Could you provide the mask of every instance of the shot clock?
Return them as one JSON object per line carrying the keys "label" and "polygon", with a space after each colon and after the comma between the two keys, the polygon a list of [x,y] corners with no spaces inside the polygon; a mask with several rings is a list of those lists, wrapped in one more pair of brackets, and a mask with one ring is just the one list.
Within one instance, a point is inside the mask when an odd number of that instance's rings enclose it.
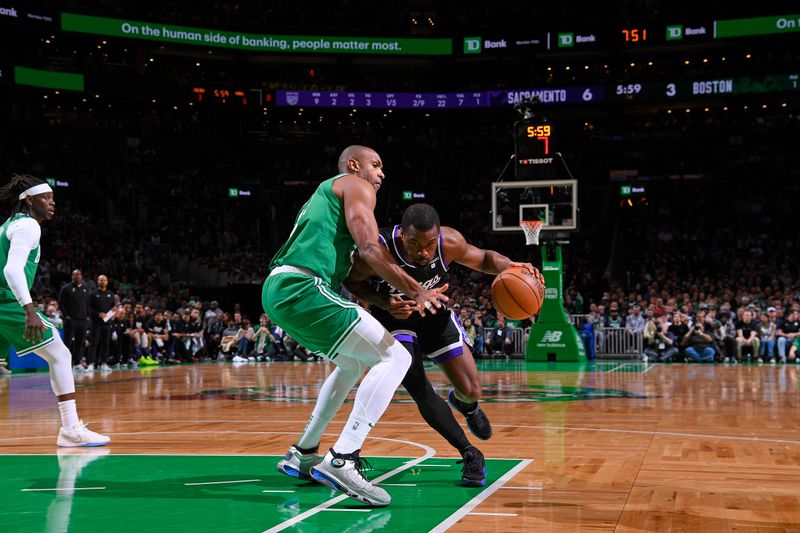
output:
{"label": "shot clock", "polygon": [[553,164],[553,147],[551,143],[555,127],[548,123],[528,120],[522,120],[515,125],[515,133],[516,177],[527,179],[546,179],[551,176]]}

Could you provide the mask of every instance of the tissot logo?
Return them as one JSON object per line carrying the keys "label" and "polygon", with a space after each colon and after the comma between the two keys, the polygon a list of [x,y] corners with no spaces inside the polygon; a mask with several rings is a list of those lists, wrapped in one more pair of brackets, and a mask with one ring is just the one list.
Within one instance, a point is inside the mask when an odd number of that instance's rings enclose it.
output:
{"label": "tissot logo", "polygon": [[18,14],[16,9],[14,8],[10,8],[0,7],[0,15],[11,17],[18,18]]}

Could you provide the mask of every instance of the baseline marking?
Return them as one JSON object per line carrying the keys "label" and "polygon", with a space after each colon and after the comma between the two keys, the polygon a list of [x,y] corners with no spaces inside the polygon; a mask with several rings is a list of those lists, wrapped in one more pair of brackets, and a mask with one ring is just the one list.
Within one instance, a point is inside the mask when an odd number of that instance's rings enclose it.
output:
{"label": "baseline marking", "polygon": [[477,495],[444,521],[434,528],[430,533],[443,533],[455,524],[490,496],[523,469],[534,461],[530,459],[523,459],[518,465],[514,467],[482,492]]}
{"label": "baseline marking", "polygon": [[297,491],[293,490],[263,490],[260,492],[265,493],[293,493]]}
{"label": "baseline marking", "polygon": [[62,491],[85,490],[106,490],[107,487],[83,487],[81,488],[48,488],[26,489],[22,489],[19,491],[26,492],[49,491]]}
{"label": "baseline marking", "polygon": [[321,511],[326,512],[357,512],[366,513],[371,512],[372,509],[348,509],[328,508],[324,508],[326,509],[321,509]]}
{"label": "baseline marking", "polygon": [[225,484],[246,483],[253,482],[257,482],[262,480],[260,479],[249,479],[247,480],[236,480],[224,481],[202,482],[198,482],[186,483],[183,485],[188,486],[208,485]]}

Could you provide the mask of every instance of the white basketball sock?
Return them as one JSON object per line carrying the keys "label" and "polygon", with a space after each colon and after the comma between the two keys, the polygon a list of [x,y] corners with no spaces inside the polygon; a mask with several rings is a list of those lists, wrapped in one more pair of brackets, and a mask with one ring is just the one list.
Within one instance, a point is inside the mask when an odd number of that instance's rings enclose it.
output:
{"label": "white basketball sock", "polygon": [[62,427],[67,430],[71,430],[75,425],[79,423],[79,419],[77,413],[76,404],[76,400],[68,400],[57,403],[61,415]]}

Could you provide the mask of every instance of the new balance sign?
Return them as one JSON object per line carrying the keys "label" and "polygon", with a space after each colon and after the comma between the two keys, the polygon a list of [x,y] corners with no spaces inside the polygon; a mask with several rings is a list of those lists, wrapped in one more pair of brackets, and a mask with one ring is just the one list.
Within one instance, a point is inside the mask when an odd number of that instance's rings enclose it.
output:
{"label": "new balance sign", "polygon": [[560,342],[563,332],[561,331],[553,331],[548,330],[544,334],[541,342],[548,343],[555,343]]}

